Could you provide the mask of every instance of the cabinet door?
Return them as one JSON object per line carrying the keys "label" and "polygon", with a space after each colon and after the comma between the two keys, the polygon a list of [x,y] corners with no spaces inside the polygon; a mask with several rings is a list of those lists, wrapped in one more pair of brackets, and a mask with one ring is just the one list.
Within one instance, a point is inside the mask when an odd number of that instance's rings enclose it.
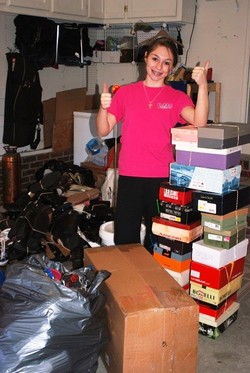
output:
{"label": "cabinet door", "polygon": [[87,1],[89,0],[53,0],[52,7],[52,11],[56,13],[71,14],[69,15],[87,16]]}
{"label": "cabinet door", "polygon": [[19,7],[22,7],[40,10],[49,10],[50,8],[50,0],[8,0],[7,3],[7,5]]}
{"label": "cabinet door", "polygon": [[177,12],[177,0],[159,0],[155,1],[149,0],[127,0],[128,5],[128,9],[127,18],[131,19],[132,18],[142,19],[147,17],[150,18],[162,17],[163,18],[166,16],[172,17],[176,16]]}
{"label": "cabinet door", "polygon": [[105,0],[89,0],[88,7],[89,7],[88,16],[91,18],[104,19],[104,6]]}
{"label": "cabinet door", "polygon": [[89,0],[89,17],[101,19],[103,20],[108,19],[124,19],[124,14],[125,16],[124,9],[125,5],[124,0]]}

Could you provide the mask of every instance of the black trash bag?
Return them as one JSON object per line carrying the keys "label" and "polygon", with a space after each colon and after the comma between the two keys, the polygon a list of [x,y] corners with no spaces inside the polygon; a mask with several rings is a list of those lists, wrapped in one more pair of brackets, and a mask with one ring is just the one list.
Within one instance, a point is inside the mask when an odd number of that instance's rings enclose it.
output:
{"label": "black trash bag", "polygon": [[[98,359],[102,346],[109,341],[104,295],[99,291],[100,284],[111,275],[106,270],[95,272],[87,266],[70,273],[61,263],[51,261],[45,256],[40,254],[31,256],[20,262],[15,263],[8,267],[5,280],[0,291],[0,373],[8,373],[51,373],[81,373],[85,372],[96,373],[98,366]],[[60,274],[59,278],[54,273]],[[50,278],[54,276],[57,280]]]}

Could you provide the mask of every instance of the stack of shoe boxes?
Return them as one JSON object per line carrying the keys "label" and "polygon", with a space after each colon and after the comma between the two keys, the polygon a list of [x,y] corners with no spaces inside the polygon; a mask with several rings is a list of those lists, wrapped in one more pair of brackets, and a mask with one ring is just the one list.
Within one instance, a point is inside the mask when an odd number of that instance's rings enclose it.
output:
{"label": "stack of shoe boxes", "polygon": [[192,243],[202,236],[201,213],[193,210],[192,201],[192,190],[184,187],[172,186],[168,182],[164,182],[160,185],[158,206],[159,210],[159,216],[154,217],[152,229],[157,238],[157,243],[155,246],[154,257],[169,273],[185,290],[189,290],[189,284],[192,244]]}
{"label": "stack of shoe boxes", "polygon": [[215,338],[229,326],[237,317],[239,306],[237,302],[237,291],[241,286],[244,267],[244,262],[247,251],[248,242],[246,238],[247,216],[247,206],[250,202],[250,187],[239,184],[241,169],[240,163],[241,145],[250,141],[250,135],[246,125],[234,124],[215,125],[197,129],[191,127],[186,129],[194,135],[185,142],[181,136],[181,129],[174,129],[172,134],[176,149],[176,162],[170,165],[170,185],[183,186],[193,189],[193,208],[201,213],[201,222],[203,229],[203,239],[192,243],[192,256],[190,276],[190,295],[197,301],[199,308],[200,333]]}

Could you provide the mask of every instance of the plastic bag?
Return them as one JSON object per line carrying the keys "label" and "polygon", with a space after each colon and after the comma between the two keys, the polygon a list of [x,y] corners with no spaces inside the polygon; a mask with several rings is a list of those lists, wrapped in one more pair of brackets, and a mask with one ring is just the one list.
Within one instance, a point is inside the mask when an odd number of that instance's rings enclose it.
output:
{"label": "plastic bag", "polygon": [[[104,271],[94,272],[86,267],[70,272],[59,262],[53,262],[43,255],[32,255],[21,262],[17,262],[8,267],[6,278],[0,290],[0,373],[51,373],[95,373],[98,367],[98,359],[101,347],[109,341],[109,336],[105,311],[105,298],[99,290],[100,285],[111,273]],[[79,279],[77,288],[69,287],[69,278],[71,274]],[[60,273],[63,278],[67,278],[67,287],[62,282],[51,278],[53,273]]]}

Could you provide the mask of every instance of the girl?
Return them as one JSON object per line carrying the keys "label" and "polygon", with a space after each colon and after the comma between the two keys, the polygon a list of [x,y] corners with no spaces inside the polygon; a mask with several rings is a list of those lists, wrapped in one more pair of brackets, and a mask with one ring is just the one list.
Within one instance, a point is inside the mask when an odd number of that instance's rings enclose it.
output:
{"label": "girl", "polygon": [[177,63],[178,57],[176,45],[173,41],[165,37],[158,37],[152,41],[145,54],[146,76],[145,80],[125,85],[120,88],[113,97],[108,91],[106,82],[104,85],[97,117],[97,131],[100,136],[106,136],[118,122],[122,122],[121,143],[118,166],[119,174],[114,230],[114,241],[116,245],[121,244],[139,243],[142,218],[146,226],[146,233],[144,245],[149,252],[153,254],[152,217],[158,215],[156,201],[158,197],[160,182],[168,180],[169,175],[169,164],[174,161],[171,140],[171,129],[178,123],[183,124],[187,123],[199,127],[207,124],[209,106],[206,74],[209,66],[208,60],[204,67],[199,66],[195,67],[192,73],[192,78],[197,84],[199,88],[195,107],[190,97],[183,92],[174,89],[169,85],[165,84],[165,80]]}

